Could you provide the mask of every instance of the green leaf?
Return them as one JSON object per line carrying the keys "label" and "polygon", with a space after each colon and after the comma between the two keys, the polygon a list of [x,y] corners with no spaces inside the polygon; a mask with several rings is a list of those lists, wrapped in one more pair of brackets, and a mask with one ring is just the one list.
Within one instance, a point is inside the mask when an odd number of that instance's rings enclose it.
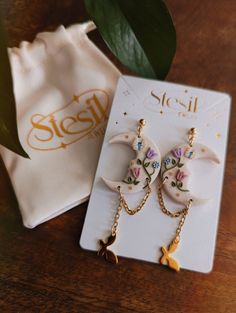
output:
{"label": "green leaf", "polygon": [[139,159],[137,159],[137,164],[140,165],[142,164],[142,161]]}
{"label": "green leaf", "polygon": [[150,162],[148,162],[143,165],[146,167],[148,167],[150,164]]}
{"label": "green leaf", "polygon": [[178,166],[180,169],[184,164],[183,163],[179,163]]}
{"label": "green leaf", "polygon": [[136,185],[140,183],[140,181],[134,181],[134,185]]}
{"label": "green leaf", "polygon": [[[13,83],[11,74],[11,70],[7,52],[5,36],[3,27],[0,16],[0,143],[7,148],[20,155],[24,157],[28,157],[27,153],[23,149],[19,140],[17,128],[16,113],[15,100],[13,90]],[[27,88],[27,86],[24,87]]]}
{"label": "green leaf", "polygon": [[176,163],[176,162],[173,158],[172,160],[172,164],[175,165]]}
{"label": "green leaf", "polygon": [[171,16],[163,0],[147,0],[143,1],[131,0],[85,0],[87,10],[97,27],[102,37],[116,57],[125,65],[140,76],[152,78],[164,79],[169,71],[176,49],[176,35],[175,28],[173,24]]}
{"label": "green leaf", "polygon": [[132,178],[130,177],[128,177],[127,180],[130,184],[132,182]]}

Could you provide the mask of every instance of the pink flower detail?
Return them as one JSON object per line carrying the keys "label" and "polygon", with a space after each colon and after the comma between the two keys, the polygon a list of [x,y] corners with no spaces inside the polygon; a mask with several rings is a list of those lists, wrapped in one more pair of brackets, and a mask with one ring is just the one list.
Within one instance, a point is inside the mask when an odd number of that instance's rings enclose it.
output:
{"label": "pink flower detail", "polygon": [[173,156],[176,158],[180,158],[182,156],[182,152],[181,148],[177,148],[175,149],[174,149],[171,151]]}
{"label": "pink flower detail", "polygon": [[183,181],[184,178],[188,176],[182,171],[178,170],[176,174],[176,177],[177,181]]}
{"label": "pink flower detail", "polygon": [[131,174],[135,179],[139,177],[140,173],[140,168],[133,168],[131,169],[130,170]]}

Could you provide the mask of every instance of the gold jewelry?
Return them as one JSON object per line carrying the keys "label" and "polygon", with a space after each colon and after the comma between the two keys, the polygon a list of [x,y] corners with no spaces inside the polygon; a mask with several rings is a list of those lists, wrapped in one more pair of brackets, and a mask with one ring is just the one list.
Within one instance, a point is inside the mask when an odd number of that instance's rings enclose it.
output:
{"label": "gold jewelry", "polygon": [[[160,263],[167,266],[176,271],[180,271],[180,266],[177,260],[170,255],[175,252],[178,247],[180,240],[180,235],[188,213],[193,203],[196,204],[204,203],[208,201],[208,199],[201,199],[193,195],[190,191],[189,184],[188,184],[190,173],[187,166],[188,161],[198,158],[208,158],[214,162],[221,163],[214,152],[207,147],[199,143],[194,143],[197,133],[196,128],[191,128],[188,132],[188,144],[180,145],[172,150],[163,160],[161,174],[161,182],[158,186],[157,190],[157,194],[160,207],[163,213],[172,218],[180,218],[176,231],[175,236],[168,247],[164,246],[161,247],[162,255],[160,259]],[[175,201],[184,205],[185,208],[172,212],[165,207],[164,201],[162,193],[162,189],[165,189],[166,193]]]}
{"label": "gold jewelry", "polygon": [[147,180],[147,189],[146,193],[141,202],[135,209],[130,209],[122,194],[121,193],[120,187],[118,187],[119,197],[119,204],[117,210],[111,230],[111,234],[108,238],[106,244],[103,240],[99,240],[99,243],[101,247],[98,251],[98,256],[104,256],[106,261],[117,264],[118,262],[118,258],[116,254],[112,251],[107,249],[107,247],[114,243],[116,239],[117,230],[118,226],[118,222],[121,214],[122,209],[125,208],[125,210],[129,215],[133,215],[137,213],[142,209],[146,202],[151,192],[151,190],[148,179]]}
{"label": "gold jewelry", "polygon": [[[119,262],[116,253],[106,248],[115,242],[117,233],[119,220],[123,207],[128,215],[133,215],[138,213],[144,206],[150,195],[151,191],[150,184],[154,181],[158,174],[160,169],[160,154],[159,150],[153,141],[142,135],[143,128],[146,124],[146,120],[142,119],[139,122],[136,132],[130,132],[117,135],[110,140],[110,143],[122,142],[131,146],[136,152],[136,158],[130,162],[130,163],[126,177],[120,182],[114,182],[103,177],[103,180],[108,187],[119,194],[119,202],[113,224],[111,229],[111,233],[106,242],[99,240],[99,243],[101,247],[98,251],[98,256],[104,256],[106,260],[116,264]],[[131,209],[124,198],[124,193],[132,193],[142,191],[140,190],[145,190],[145,194],[137,208]]]}

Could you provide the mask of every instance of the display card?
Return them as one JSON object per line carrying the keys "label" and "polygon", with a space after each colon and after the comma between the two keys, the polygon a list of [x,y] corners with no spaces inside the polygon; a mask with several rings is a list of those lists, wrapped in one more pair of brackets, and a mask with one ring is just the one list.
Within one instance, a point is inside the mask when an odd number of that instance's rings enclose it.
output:
{"label": "display card", "polygon": [[[197,197],[208,199],[205,203],[192,204],[181,233],[181,241],[179,247],[173,254],[184,269],[207,273],[212,271],[220,209],[226,153],[231,100],[230,96],[224,93],[177,84],[126,76],[122,76],[119,81],[110,114],[86,216],[80,242],[82,248],[96,251],[99,250],[99,239],[106,240],[110,234],[118,204],[118,193],[110,189],[102,180],[102,176],[112,181],[122,181],[126,175],[129,162],[134,158],[135,154],[131,147],[123,143],[108,143],[113,136],[123,133],[136,130],[137,124],[140,119],[146,119],[146,124],[143,130],[143,134],[154,141],[159,149],[162,158],[177,145],[186,143],[188,130],[193,127],[197,129],[197,135],[196,142],[206,146],[218,156],[219,164],[212,163],[211,156],[197,159],[188,163],[191,192]],[[151,194],[142,211],[130,217],[123,209],[120,216],[116,241],[109,248],[119,256],[152,262],[158,265],[162,252],[160,248],[169,244],[173,238],[179,222],[179,218],[171,218],[163,213],[158,202],[157,193],[158,178],[151,185]],[[124,195],[127,202],[131,208],[136,207],[144,195],[144,191]],[[170,198],[167,194],[163,193],[165,204],[168,209],[173,212],[183,207]],[[122,263],[122,258],[118,261]]]}

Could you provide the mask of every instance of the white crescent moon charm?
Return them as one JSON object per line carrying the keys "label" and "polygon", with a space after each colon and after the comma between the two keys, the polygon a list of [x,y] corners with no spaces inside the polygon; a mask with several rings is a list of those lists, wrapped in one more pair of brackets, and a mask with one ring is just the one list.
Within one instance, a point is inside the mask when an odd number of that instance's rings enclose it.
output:
{"label": "white crescent moon charm", "polygon": [[[100,247],[98,251],[98,256],[104,256],[105,260],[117,264],[118,262],[118,257],[114,252],[107,248],[108,247],[113,244],[116,239],[118,224],[122,209],[123,209],[131,216],[139,212],[143,208],[151,193],[150,185],[156,178],[160,170],[160,161],[161,159],[159,150],[152,140],[141,134],[142,130],[146,123],[145,119],[140,119],[137,130],[136,132],[128,132],[117,135],[110,140],[109,143],[124,143],[132,147],[136,152],[136,158],[130,161],[127,174],[123,180],[116,182],[103,177],[102,178],[108,187],[119,194],[119,203],[111,230],[111,234],[106,241],[102,240],[99,240]],[[125,193],[132,193],[136,192],[145,189],[145,195],[138,205],[133,209],[130,208],[123,195]]]}
{"label": "white crescent moon charm", "polygon": [[220,161],[216,154],[209,148],[201,143],[196,143],[191,147],[187,144],[183,144],[178,146],[172,150],[166,156],[163,161],[161,171],[161,176],[162,180],[166,178],[166,182],[163,184],[163,188],[170,197],[178,203],[185,204],[192,198],[194,204],[199,204],[207,202],[210,199],[201,199],[193,195],[190,190],[189,185],[189,179],[191,174],[187,166],[189,162],[195,159],[207,159],[215,163],[220,163]]}
{"label": "white crescent moon charm", "polygon": [[144,189],[147,185],[147,178],[150,184],[155,180],[160,170],[161,158],[160,152],[158,148],[154,142],[149,138],[143,135],[139,137],[136,132],[127,132],[114,136],[108,143],[123,143],[128,145],[132,147],[136,152],[136,158],[130,161],[127,174],[122,181],[112,181],[108,179],[103,177],[104,181],[108,187],[115,191],[120,187],[123,193],[133,193],[138,192]]}

